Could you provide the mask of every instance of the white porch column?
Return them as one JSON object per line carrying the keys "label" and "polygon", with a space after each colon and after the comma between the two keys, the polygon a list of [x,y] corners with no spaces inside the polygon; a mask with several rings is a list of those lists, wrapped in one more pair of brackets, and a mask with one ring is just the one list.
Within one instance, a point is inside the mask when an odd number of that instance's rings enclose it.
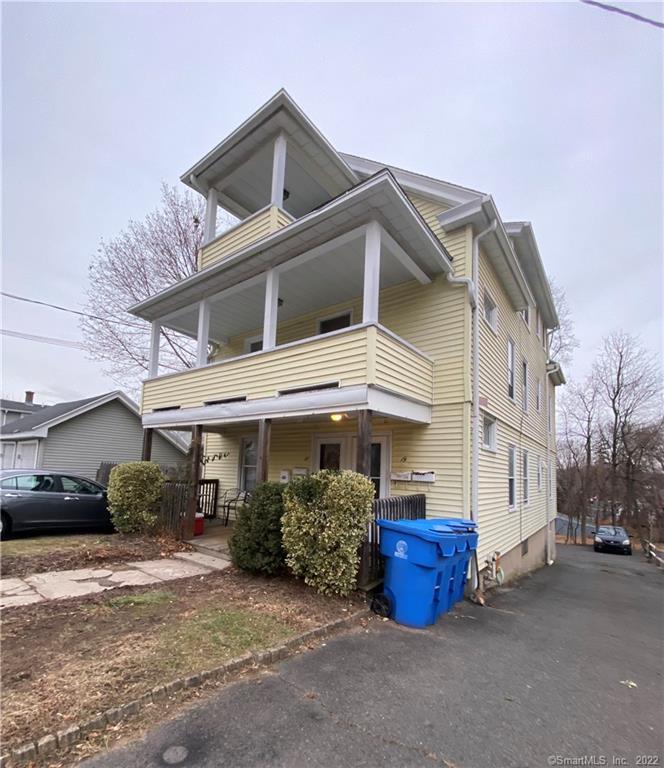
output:
{"label": "white porch column", "polygon": [[285,179],[285,171],[287,148],[287,142],[285,134],[281,133],[275,138],[273,153],[273,161],[271,191],[271,206],[283,207],[283,195]]}
{"label": "white porch column", "polygon": [[218,197],[217,190],[211,187],[208,191],[205,218],[204,241],[204,245],[214,239],[216,234],[216,221],[218,202]]}
{"label": "white porch column", "polygon": [[380,225],[376,221],[372,221],[367,225],[365,235],[364,287],[363,296],[363,322],[378,322],[380,278],[380,265],[381,231]]}
{"label": "white porch column", "polygon": [[158,321],[153,321],[151,325],[151,333],[149,355],[148,375],[151,379],[158,375],[161,326]]}
{"label": "white porch column", "polygon": [[267,273],[265,296],[264,321],[263,332],[263,350],[270,349],[276,347],[276,339],[278,308],[279,272],[275,269],[270,269]]}
{"label": "white porch column", "polygon": [[209,336],[210,309],[209,300],[205,299],[199,302],[198,317],[197,342],[197,367],[201,367],[207,365],[207,359]]}

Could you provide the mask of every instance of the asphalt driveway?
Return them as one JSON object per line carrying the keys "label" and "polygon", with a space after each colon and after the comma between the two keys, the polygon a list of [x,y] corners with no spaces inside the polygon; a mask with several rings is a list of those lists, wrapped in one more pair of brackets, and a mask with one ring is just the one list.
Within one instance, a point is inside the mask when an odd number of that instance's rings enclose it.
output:
{"label": "asphalt driveway", "polygon": [[317,650],[292,658],[259,677],[232,685],[148,735],[146,739],[82,763],[87,768],[136,768],[178,765],[190,768],[245,768],[317,766],[455,766],[484,767],[567,765],[663,765],[662,619],[664,575],[636,554],[632,557],[594,553],[590,548],[558,547],[558,562],[494,597],[485,609],[466,602],[428,631],[413,631],[375,620],[368,632],[360,630],[334,639]]}

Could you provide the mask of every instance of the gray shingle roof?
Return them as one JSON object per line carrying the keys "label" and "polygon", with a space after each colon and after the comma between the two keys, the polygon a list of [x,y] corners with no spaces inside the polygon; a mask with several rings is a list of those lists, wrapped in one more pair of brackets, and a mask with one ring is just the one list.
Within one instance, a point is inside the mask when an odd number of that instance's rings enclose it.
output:
{"label": "gray shingle roof", "polygon": [[18,419],[9,421],[0,428],[0,434],[11,434],[27,432],[38,428],[44,424],[56,418],[63,416],[105,396],[106,395],[99,395],[94,397],[42,407],[37,411]]}
{"label": "gray shingle roof", "polygon": [[30,413],[38,411],[48,406],[35,403],[30,403],[23,401],[16,401],[3,398],[0,398],[0,409],[11,411],[26,412],[30,412]]}

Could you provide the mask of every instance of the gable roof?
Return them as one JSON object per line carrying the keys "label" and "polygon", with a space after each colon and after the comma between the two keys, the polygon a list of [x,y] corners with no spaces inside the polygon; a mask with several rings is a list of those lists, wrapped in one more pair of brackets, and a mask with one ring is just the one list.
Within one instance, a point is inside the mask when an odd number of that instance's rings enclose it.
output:
{"label": "gable roof", "polygon": [[11,399],[0,398],[0,409],[15,412],[32,413],[49,406],[41,404],[10,400]]}
{"label": "gable roof", "polygon": [[[137,405],[120,390],[116,390],[105,394],[83,399],[61,403],[50,406],[43,406],[41,410],[16,420],[8,422],[0,428],[0,440],[14,439],[47,438],[48,429],[115,400],[119,401],[140,420],[140,413]],[[179,450],[186,454],[186,447],[182,442],[171,435],[160,431],[160,434]]]}

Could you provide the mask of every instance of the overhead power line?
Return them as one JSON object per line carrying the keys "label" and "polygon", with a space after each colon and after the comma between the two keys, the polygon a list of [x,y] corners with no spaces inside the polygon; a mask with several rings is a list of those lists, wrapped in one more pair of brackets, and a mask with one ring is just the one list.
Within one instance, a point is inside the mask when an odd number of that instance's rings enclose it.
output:
{"label": "overhead power line", "polygon": [[45,343],[53,345],[77,349],[87,349],[83,343],[72,340],[61,339],[33,334],[25,333],[2,328],[0,332],[3,335],[16,338]]}
{"label": "overhead power line", "polygon": [[127,321],[109,319],[104,317],[46,302],[12,294],[1,290],[0,294],[8,298],[29,303],[43,306],[65,312],[75,314],[80,316],[98,320],[109,323],[144,329],[144,326],[138,323],[134,323]]}
{"label": "overhead power line", "polygon": [[664,29],[664,23],[622,8],[613,5],[600,2],[597,0],[581,0],[582,3],[598,7],[599,8],[610,12],[614,12],[631,18],[638,21],[652,25],[656,27]]}

